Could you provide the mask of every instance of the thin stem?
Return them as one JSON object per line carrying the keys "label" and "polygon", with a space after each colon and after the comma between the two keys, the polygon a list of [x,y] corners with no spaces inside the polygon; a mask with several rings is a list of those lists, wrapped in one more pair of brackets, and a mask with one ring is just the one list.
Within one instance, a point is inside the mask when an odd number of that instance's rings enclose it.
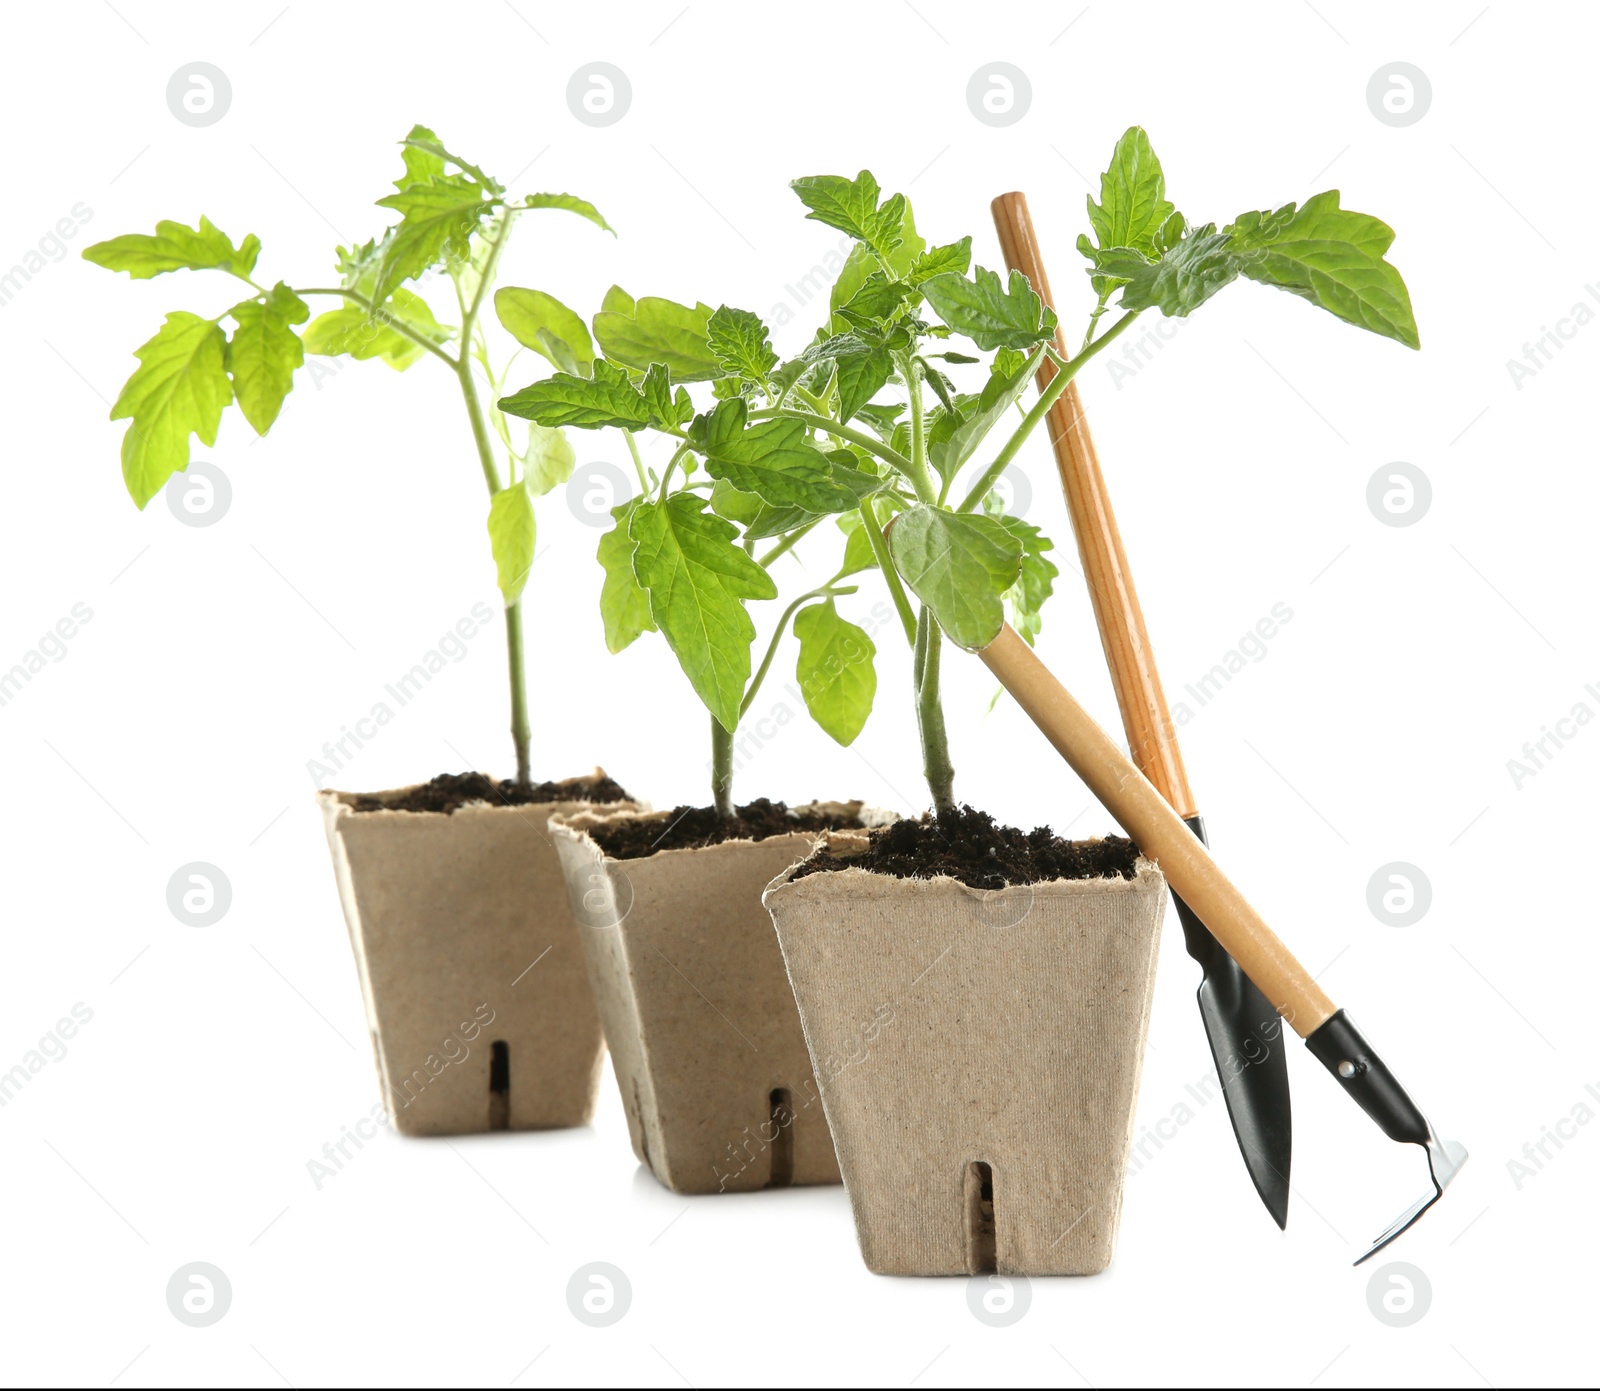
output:
{"label": "thin stem", "polygon": [[491,497],[501,491],[502,485],[495,461],[488,427],[472,374],[471,361],[463,357],[457,367],[457,375],[486,483]]}
{"label": "thin stem", "polygon": [[757,558],[757,563],[767,569],[771,562],[788,552],[800,539],[816,526],[822,519],[818,518],[790,532],[763,556]]}
{"label": "thin stem", "polygon": [[917,713],[924,760],[924,773],[937,814],[954,810],[953,780],[954,772],[949,753],[948,741],[939,689],[942,634],[927,607],[923,605],[918,617],[914,671],[916,682]]}
{"label": "thin stem", "polygon": [[961,513],[970,511],[980,503],[1010,463],[1034,429],[1064,392],[1082,367],[1130,326],[1141,311],[1130,311],[1122,316],[1112,327],[1088,348],[1069,361],[1064,361],[1053,353],[1049,355],[1058,365],[1057,374],[1045,389],[991,464],[977,480],[956,510]]}
{"label": "thin stem", "polygon": [[917,640],[917,620],[913,613],[901,580],[894,566],[883,531],[878,522],[873,498],[862,499],[859,510],[863,526],[897,612],[900,616],[908,643],[914,646]]}
{"label": "thin stem", "polygon": [[685,454],[690,452],[690,447],[686,442],[678,448],[671,457],[663,472],[657,496],[657,503],[665,499],[669,482],[680,461]]}
{"label": "thin stem", "polygon": [[920,368],[914,355],[907,353],[901,361],[900,368],[908,393],[909,402],[911,458],[915,471],[911,478],[922,501],[932,500],[923,496],[924,484],[928,476],[926,433],[921,383],[922,379]]}
{"label": "thin stem", "polygon": [[1108,289],[1098,297],[1097,304],[1090,316],[1080,350],[1080,354],[1089,347],[1093,339],[1094,330],[1097,323],[1107,309],[1107,301],[1112,290]]}
{"label": "thin stem", "polygon": [[641,494],[648,492],[649,486],[639,450],[632,431],[622,430],[639,481]]}
{"label": "thin stem", "polygon": [[827,416],[788,407],[779,408],[769,407],[749,412],[748,419],[752,421],[779,417],[799,419],[840,439],[851,442],[893,466],[915,485],[916,481],[911,461],[874,437]]}
{"label": "thin stem", "polygon": [[516,210],[506,204],[503,217],[491,240],[489,252],[479,278],[479,282],[471,305],[463,321],[463,342],[468,338],[476,322],[485,295],[496,274],[497,264],[513,223]]}
{"label": "thin stem", "polygon": [[715,808],[720,817],[731,820],[736,815],[732,797],[734,732],[725,729],[715,715],[711,715],[712,766],[712,789]]}
{"label": "thin stem", "polygon": [[824,591],[818,590],[798,597],[784,610],[774,631],[762,660],[745,693],[739,711],[741,718],[747,713],[767,674],[792,615],[806,602]]}
{"label": "thin stem", "polygon": [[[457,376],[488,489],[492,499],[502,488],[495,462],[491,438],[474,377],[471,350],[478,317],[488,286],[492,282],[515,216],[508,209],[492,237],[476,291],[461,324],[461,346],[457,362]],[[531,730],[527,703],[525,662],[520,601],[506,605],[507,654],[512,706],[512,730],[519,788],[531,787],[530,758]],[[485,369],[494,380],[485,360]]]}
{"label": "thin stem", "polygon": [[505,607],[508,662],[511,693],[511,729],[516,755],[518,786],[525,788],[531,786],[530,759],[531,732],[525,682],[523,675],[525,668],[521,604],[520,600]]}
{"label": "thin stem", "polygon": [[847,595],[857,592],[858,586],[834,587],[837,580],[842,577],[842,572],[837,574],[825,584],[798,597],[784,610],[774,631],[762,660],[746,691],[740,707],[741,718],[747,713],[768,672],[790,620],[801,606],[812,599]]}
{"label": "thin stem", "polygon": [[454,370],[458,369],[458,359],[444,351],[436,342],[412,328],[404,321],[356,291],[342,288],[301,288],[294,291],[297,295],[325,295],[342,297],[350,300],[367,310],[370,317],[406,337],[445,362]]}

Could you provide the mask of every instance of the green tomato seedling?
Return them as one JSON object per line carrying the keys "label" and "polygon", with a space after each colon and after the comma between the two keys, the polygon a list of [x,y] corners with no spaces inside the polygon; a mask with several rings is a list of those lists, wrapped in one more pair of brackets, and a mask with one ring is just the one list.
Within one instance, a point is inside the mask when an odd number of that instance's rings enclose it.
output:
{"label": "green tomato seedling", "polygon": [[[529,786],[529,732],[520,601],[536,549],[534,499],[570,478],[575,454],[561,431],[531,424],[519,442],[499,411],[484,411],[478,379],[496,396],[503,388],[504,369],[495,371],[484,330],[483,310],[492,290],[497,316],[513,338],[563,371],[582,376],[591,370],[595,352],[581,317],[539,290],[494,286],[500,260],[519,214],[539,209],[565,210],[612,231],[593,204],[569,194],[535,194],[513,201],[499,182],[443,147],[432,132],[419,124],[402,143],[403,174],[378,205],[401,216],[380,238],[337,252],[338,285],[293,287],[281,280],[268,288],[254,278],[261,241],[252,233],[237,245],[202,215],[197,228],[162,220],[153,235],[128,234],[85,248],[85,259],[138,280],[177,270],[217,270],[248,285],[251,295],[212,317],[185,311],[170,312],[157,334],[134,352],[140,363],[112,407],[111,418],[131,421],[122,444],[123,477],[135,504],[142,509],[190,459],[190,435],[214,446],[223,410],[233,401],[257,434],[264,436],[276,421],[306,354],[382,361],[399,372],[430,356],[455,377],[490,500],[487,527],[505,612],[517,782]],[[458,320],[443,323],[414,287],[442,272],[452,285]],[[312,319],[306,299],[325,295],[344,304]]]}
{"label": "green tomato seedling", "polygon": [[[831,292],[828,321],[799,355],[781,361],[759,316],[739,309],[633,298],[613,288],[593,326],[603,355],[590,374],[559,373],[501,401],[502,410],[548,427],[622,429],[638,469],[642,496],[616,509],[617,526],[600,541],[607,645],[618,652],[645,631],[660,629],[713,718],[713,784],[718,808],[730,813],[733,736],[792,617],[801,646],[797,671],[811,714],[842,744],[860,732],[875,690],[872,642],[833,608],[843,578],[874,567],[881,571],[913,655],[914,698],[927,781],[936,811],[954,808],[953,772],[939,687],[942,640],[976,651],[995,639],[1007,618],[1032,643],[1057,573],[1040,529],[1007,513],[994,486],[1074,377],[1149,308],[1183,317],[1240,276],[1293,292],[1359,327],[1417,346],[1408,291],[1385,255],[1394,233],[1374,217],[1340,208],[1337,191],[1271,212],[1247,212],[1225,227],[1191,225],[1166,198],[1163,171],[1142,128],[1123,134],[1087,212],[1094,239],[1080,237],[1094,299],[1081,349],[1069,359],[1055,350],[1056,316],[1018,271],[1005,278],[971,262],[971,237],[929,247],[903,193],[884,197],[873,175],[804,177],[791,184],[812,219],[843,232],[856,242]],[[776,597],[770,564],[829,516],[847,533],[840,572],[785,610],[752,678],[750,601]],[[647,429],[670,437],[675,449],[660,479],[645,474],[634,436]],[[1030,408],[1020,398],[1047,356],[1060,370]],[[981,450],[988,461],[956,501],[951,489]],[[716,405],[697,407],[684,384],[708,382]],[[1114,295],[1121,316],[1100,330]]]}

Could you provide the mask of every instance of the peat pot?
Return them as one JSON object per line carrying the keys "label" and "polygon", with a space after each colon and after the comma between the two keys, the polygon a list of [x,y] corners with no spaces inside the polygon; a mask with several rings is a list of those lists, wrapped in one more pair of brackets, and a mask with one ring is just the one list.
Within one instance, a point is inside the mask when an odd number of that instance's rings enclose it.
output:
{"label": "peat pot", "polygon": [[[400,1134],[443,1135],[583,1126],[593,1115],[604,1042],[555,850],[545,829],[552,812],[576,813],[598,804],[578,799],[515,806],[472,801],[448,813],[388,809],[414,789],[371,794],[386,810],[355,811],[360,794],[328,791],[318,794],[358,970],[384,1101]],[[560,785],[578,792],[604,775]]]}
{"label": "peat pot", "polygon": [[[549,828],[563,865],[595,996],[599,1005],[635,1154],[667,1188],[687,1194],[747,1191],[768,1187],[839,1182],[839,1171],[785,968],[761,895],[769,881],[812,853],[818,834],[798,831],[757,840],[731,840],[707,847],[668,849],[640,858],[614,859],[598,843],[607,829],[641,813],[585,813],[553,816]],[[852,817],[860,804],[826,804],[819,808]],[[672,812],[641,814],[666,832]]]}
{"label": "peat pot", "polygon": [[[1034,1276],[1097,1273],[1110,1262],[1120,1211],[1166,894],[1165,882],[1153,864],[1140,858],[1133,879],[1064,879],[979,892],[952,878],[902,879],[855,868],[775,879],[764,894],[785,959],[868,1268],[894,1275],[1014,1274]],[[841,854],[856,847],[834,837]]]}

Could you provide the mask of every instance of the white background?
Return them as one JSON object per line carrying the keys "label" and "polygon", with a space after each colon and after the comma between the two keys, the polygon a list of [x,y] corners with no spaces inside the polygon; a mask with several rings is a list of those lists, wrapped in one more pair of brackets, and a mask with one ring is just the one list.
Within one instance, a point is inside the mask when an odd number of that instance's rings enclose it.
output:
{"label": "white background", "polygon": [[[82,602],[94,618],[0,715],[8,967],[0,981],[0,1069],[18,1062],[76,1001],[94,1018],[0,1114],[5,1213],[0,1376],[56,1384],[1178,1384],[1461,1385],[1588,1381],[1600,1124],[1584,1126],[1520,1185],[1507,1166],[1600,1083],[1590,1006],[1597,957],[1588,864],[1600,730],[1589,726],[1519,790],[1506,763],[1600,678],[1592,611],[1596,482],[1592,391],[1600,327],[1586,328],[1519,390],[1505,365],[1600,281],[1592,152],[1597,14],[1583,5],[1382,4],[748,5],[190,5],[86,1],[6,11],[12,185],[0,211],[0,267],[18,261],[81,201],[93,220],[0,311],[7,477],[0,668]],[[1424,341],[1415,354],[1254,285],[1228,289],[1121,384],[1091,367],[1083,388],[1173,701],[1279,602],[1294,619],[1184,730],[1184,748],[1219,858],[1339,1002],[1349,1006],[1437,1122],[1474,1152],[1455,1188],[1391,1255],[1427,1273],[1432,1307],[1408,1329],[1380,1323],[1352,1257],[1426,1181],[1421,1154],[1385,1142],[1306,1054],[1294,1052],[1296,1199],[1280,1235],[1248,1186],[1220,1103],[1205,1107],[1131,1180],[1115,1264],[1099,1279],[1034,1281],[1029,1314],[998,1330],[969,1315],[964,1280],[883,1280],[863,1270],[841,1188],[681,1200],[636,1168],[608,1077],[592,1130],[429,1143],[382,1136],[318,1191],[306,1164],[377,1100],[360,1001],[305,763],[493,587],[481,481],[452,384],[431,360],[402,376],[369,362],[299,386],[266,440],[231,410],[209,459],[232,480],[232,510],[206,530],[128,502],[106,408],[166,310],[220,311],[237,293],[214,274],[129,283],[77,259],[83,243],[205,213],[234,237],[261,236],[260,276],[327,284],[334,246],[380,232],[399,138],[418,120],[521,192],[570,189],[599,203],[620,236],[557,213],[522,221],[502,273],[592,312],[607,286],[771,311],[837,238],[802,216],[787,179],[865,167],[912,196],[930,242],[972,233],[979,262],[998,265],[988,199],[1027,189],[1069,326],[1088,297],[1072,247],[1089,185],[1127,124],[1147,126],[1182,211],[1218,221],[1330,187],[1391,223]],[[528,607],[537,776],[570,776],[599,762],[656,805],[706,800],[705,715],[656,638],[610,659],[600,638],[594,541],[556,492],[545,501]],[[958,794],[1017,825],[1112,829],[1064,767],[972,661],[947,661]],[[740,774],[741,797],[861,797],[910,812],[922,805],[904,650],[882,629],[878,707],[856,752],[796,721]],[[342,785],[381,789],[469,765],[508,773],[502,637],[494,626],[351,764]],[[1043,441],[1026,450],[1034,520],[1059,540],[1063,574],[1040,651],[1110,729],[1118,720]],[[1170,1115],[1209,1066],[1177,923],[1164,941],[1140,1127]],[[627,1271],[634,1304],[613,1328],[585,1328],[567,1312],[567,1278],[596,1259]],[[235,898],[216,927],[182,926],[165,905],[172,871],[196,859],[224,868]],[[167,1278],[191,1260],[223,1268],[234,1299],[221,1323],[191,1330],[167,1312]],[[975,66],[1002,59],[1029,74],[1032,108],[1008,129],[980,124],[965,101]],[[580,125],[566,106],[568,77],[596,59],[628,73],[632,108],[608,129]],[[221,67],[234,92],[224,120],[195,130],[168,112],[167,80],[194,59]],[[1414,527],[1381,526],[1365,503],[1368,478],[1395,460],[1427,473],[1433,506]],[[1414,927],[1387,927],[1367,909],[1368,878],[1396,859],[1424,869],[1434,901]],[[1433,104],[1420,123],[1393,129],[1368,110],[1368,79],[1398,59],[1429,75]],[[581,461],[625,462],[614,437],[578,437]],[[803,310],[776,345],[794,351],[815,325]],[[882,597],[870,575],[853,614]]]}

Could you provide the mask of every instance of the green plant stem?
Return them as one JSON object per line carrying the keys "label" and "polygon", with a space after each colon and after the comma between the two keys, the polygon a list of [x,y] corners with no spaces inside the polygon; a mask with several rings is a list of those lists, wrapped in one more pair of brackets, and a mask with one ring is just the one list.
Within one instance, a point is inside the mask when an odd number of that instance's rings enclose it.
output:
{"label": "green plant stem", "polygon": [[512,730],[517,762],[517,784],[525,789],[531,786],[530,753],[531,732],[526,690],[521,601],[504,606],[511,699]]}
{"label": "green plant stem", "polygon": [[1107,310],[1107,301],[1112,290],[1108,290],[1099,296],[1095,308],[1091,313],[1080,349],[1080,354],[1091,345],[1096,324]]}
{"label": "green plant stem", "polygon": [[919,729],[923,753],[924,774],[937,813],[954,810],[953,782],[954,772],[950,757],[939,686],[942,633],[927,607],[923,606],[918,614],[913,668]]}
{"label": "green plant stem", "polygon": [[671,478],[683,456],[690,452],[690,447],[686,442],[678,448],[671,457],[663,472],[656,499],[658,503],[665,500],[669,483]]}
{"label": "green plant stem", "polygon": [[632,431],[622,430],[640,485],[641,495],[649,491],[648,480],[637,444]]}
{"label": "green plant stem", "polygon": [[763,556],[757,558],[757,563],[767,569],[771,562],[786,553],[817,525],[822,519],[818,518],[790,532]]}
{"label": "green plant stem", "polygon": [[857,592],[858,586],[835,587],[836,581],[842,577],[842,571],[825,584],[800,596],[785,609],[774,631],[762,660],[744,695],[739,711],[741,718],[747,713],[768,672],[782,638],[792,617],[801,606],[812,599],[847,595]]}
{"label": "green plant stem", "polygon": [[956,509],[959,514],[970,511],[982,501],[1036,427],[1063,393],[1083,366],[1127,329],[1142,311],[1130,311],[1122,316],[1118,321],[1088,348],[1069,361],[1064,361],[1052,353],[1052,359],[1058,363],[1057,373],[1011,436]]}
{"label": "green plant stem", "polygon": [[915,646],[917,638],[917,620],[913,613],[902,582],[894,566],[883,530],[878,522],[874,501],[870,498],[862,500],[859,510],[863,526],[897,612],[901,619],[908,645]]}
{"label": "green plant stem", "polygon": [[732,797],[734,732],[725,729],[715,715],[711,715],[712,762],[712,788],[715,808],[720,817],[731,820],[736,813]]}
{"label": "green plant stem", "polygon": [[843,440],[853,443],[894,467],[916,486],[912,461],[872,436],[824,415],[785,407],[781,408],[763,408],[749,412],[748,420],[769,419],[779,417],[798,419]]}
{"label": "green plant stem", "polygon": [[925,503],[937,501],[939,497],[927,460],[927,446],[921,371],[915,356],[909,353],[901,360],[900,369],[907,388],[910,406],[910,434],[912,471],[910,478],[920,500]]}
{"label": "green plant stem", "polygon": [[414,342],[446,363],[455,371],[458,367],[458,359],[446,352],[433,340],[411,328],[408,324],[359,293],[347,288],[301,288],[293,291],[297,296],[324,295],[341,297],[352,301],[368,311],[370,316]]}
{"label": "green plant stem", "polygon": [[[502,485],[494,457],[492,440],[473,374],[471,355],[468,349],[487,287],[491,283],[513,219],[508,215],[495,233],[476,293],[464,316],[461,331],[462,351],[452,361],[464,402],[485,481],[491,498],[501,490]],[[511,698],[511,729],[515,751],[517,784],[524,789],[531,786],[530,753],[531,729],[527,702],[521,600],[505,605],[507,652]]]}

